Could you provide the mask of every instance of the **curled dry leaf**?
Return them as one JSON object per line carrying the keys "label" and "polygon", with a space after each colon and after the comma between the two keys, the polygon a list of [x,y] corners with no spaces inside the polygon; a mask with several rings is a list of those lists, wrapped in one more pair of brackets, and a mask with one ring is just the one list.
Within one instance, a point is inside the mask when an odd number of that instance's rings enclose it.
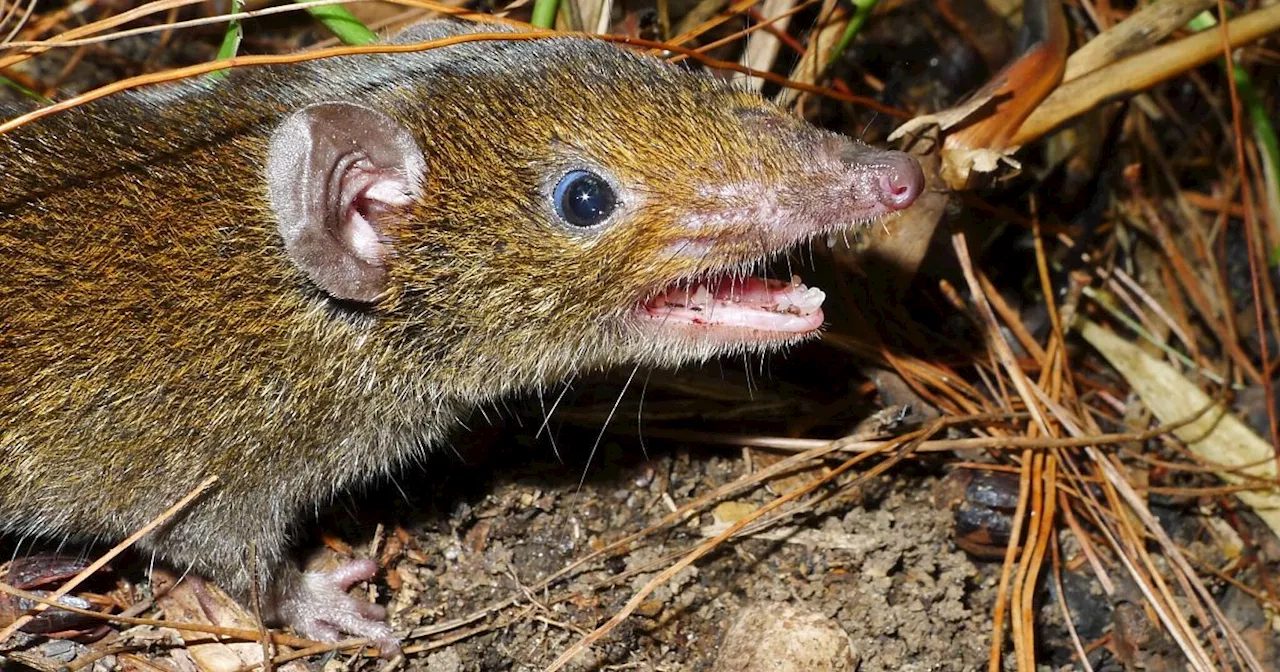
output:
{"label": "curled dry leaf", "polygon": [[[1058,2],[1028,2],[1028,24],[1038,36],[1037,42],[975,94],[953,108],[907,121],[890,135],[890,140],[921,135],[927,128],[936,128],[945,136],[940,173],[951,189],[966,189],[983,182],[976,177],[997,171],[1003,165],[1017,169],[1018,165],[1011,155],[1024,145],[1104,102],[1138,92],[1205,62],[1219,53],[1221,48],[1207,36],[1167,45],[1157,52],[1148,50],[1211,4],[1205,0],[1175,0],[1149,5],[1082,46],[1066,59],[1066,23]],[[1243,44],[1275,30],[1278,7],[1270,7],[1231,23],[1232,44]],[[1116,75],[1100,72],[1108,66],[1132,57]]]}
{"label": "curled dry leaf", "polygon": [[1059,0],[1032,0],[1026,3],[1026,26],[1035,36],[1034,44],[992,78],[988,83],[960,104],[942,112],[912,119],[890,135],[890,139],[921,135],[926,129],[936,127],[943,136],[939,174],[947,186],[954,190],[969,189],[988,180],[1002,165],[1017,169],[1020,165],[1010,156],[1019,148],[1011,142],[1021,125],[1060,82],[1065,67],[1068,42],[1067,26]]}

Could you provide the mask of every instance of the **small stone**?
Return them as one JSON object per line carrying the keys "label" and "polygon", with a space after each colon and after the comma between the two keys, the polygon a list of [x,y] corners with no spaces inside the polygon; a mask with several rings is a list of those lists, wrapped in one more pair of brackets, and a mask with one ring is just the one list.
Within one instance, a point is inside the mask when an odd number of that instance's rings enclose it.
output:
{"label": "small stone", "polygon": [[860,661],[850,636],[832,620],[819,613],[800,609],[782,602],[758,602],[745,607],[728,630],[713,668],[713,672],[854,672],[859,667]]}
{"label": "small stone", "polygon": [[459,654],[454,649],[445,649],[441,651],[430,655],[427,660],[427,672],[459,672],[462,668],[462,661]]}
{"label": "small stone", "polygon": [[664,606],[663,602],[658,600],[648,600],[638,605],[635,612],[638,615],[648,618],[653,618],[660,614]]}
{"label": "small stone", "polygon": [[77,652],[75,643],[67,640],[59,639],[51,639],[43,644],[39,649],[45,657],[63,663],[69,663],[76,657]]}

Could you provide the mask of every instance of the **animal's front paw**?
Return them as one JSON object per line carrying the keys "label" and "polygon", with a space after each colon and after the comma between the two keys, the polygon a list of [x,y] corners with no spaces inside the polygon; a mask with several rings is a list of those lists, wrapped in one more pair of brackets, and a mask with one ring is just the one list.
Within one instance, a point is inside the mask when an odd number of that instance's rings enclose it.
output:
{"label": "animal's front paw", "polygon": [[385,658],[400,652],[399,643],[385,621],[387,611],[381,606],[349,596],[347,592],[353,584],[370,579],[377,573],[377,565],[371,560],[348,561],[330,572],[306,572],[293,584],[280,605],[280,616],[302,636],[319,641],[336,641],[345,635],[370,638],[375,643]]}

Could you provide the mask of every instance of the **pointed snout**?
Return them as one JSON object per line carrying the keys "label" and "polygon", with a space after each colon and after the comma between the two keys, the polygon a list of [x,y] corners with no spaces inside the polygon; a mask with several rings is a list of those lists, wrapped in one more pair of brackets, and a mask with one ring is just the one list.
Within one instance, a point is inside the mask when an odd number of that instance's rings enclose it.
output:
{"label": "pointed snout", "polygon": [[842,160],[848,168],[863,171],[869,171],[875,176],[870,187],[875,191],[874,196],[889,213],[905,209],[911,205],[924,190],[925,178],[919,163],[908,154],[896,151],[876,151],[869,153],[865,148],[851,147],[842,153]]}

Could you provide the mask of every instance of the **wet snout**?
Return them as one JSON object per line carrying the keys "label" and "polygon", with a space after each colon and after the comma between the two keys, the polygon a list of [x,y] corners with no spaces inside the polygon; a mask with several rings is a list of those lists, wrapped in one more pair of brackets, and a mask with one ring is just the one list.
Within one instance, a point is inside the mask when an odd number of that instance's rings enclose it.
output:
{"label": "wet snout", "polygon": [[872,162],[868,162],[865,150],[861,152],[846,150],[841,156],[847,167],[853,168],[855,163],[861,169],[871,171],[876,176],[872,186],[876,199],[890,212],[900,211],[910,206],[923,191],[925,179],[923,172],[918,162],[908,154],[896,151],[876,152],[877,156]]}
{"label": "wet snout", "polygon": [[902,210],[910,206],[923,191],[925,180],[923,172],[918,162],[908,154],[897,151],[875,149],[859,143],[853,143],[841,138],[839,144],[838,155],[844,170],[855,177],[855,184],[861,198],[877,202],[884,210],[886,214]]}

